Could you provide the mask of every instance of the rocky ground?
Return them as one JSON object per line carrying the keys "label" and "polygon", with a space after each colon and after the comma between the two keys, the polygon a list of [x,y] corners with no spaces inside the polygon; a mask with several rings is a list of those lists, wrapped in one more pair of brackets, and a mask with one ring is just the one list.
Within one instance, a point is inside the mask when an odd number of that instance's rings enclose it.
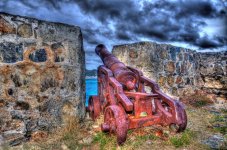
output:
{"label": "rocky ground", "polygon": [[186,107],[188,118],[188,125],[186,131],[182,133],[178,134],[173,134],[166,128],[155,126],[157,127],[150,127],[133,130],[128,131],[128,137],[126,143],[121,147],[117,147],[116,142],[115,136],[111,136],[103,133],[100,130],[99,125],[102,121],[102,117],[95,123],[88,119],[83,123],[79,125],[76,120],[71,119],[70,117],[68,126],[63,129],[58,129],[48,137],[42,134],[34,136],[31,141],[18,146],[12,147],[5,145],[2,146],[1,149],[18,150],[18,149],[25,150],[29,149],[36,150],[52,149],[55,150],[66,150],[89,149],[93,150],[100,149],[120,149],[124,150],[133,149],[163,149],[167,150],[178,149],[186,150],[211,149],[227,149],[227,103],[223,104],[210,104],[205,106],[201,104],[202,105],[191,105],[189,102]]}

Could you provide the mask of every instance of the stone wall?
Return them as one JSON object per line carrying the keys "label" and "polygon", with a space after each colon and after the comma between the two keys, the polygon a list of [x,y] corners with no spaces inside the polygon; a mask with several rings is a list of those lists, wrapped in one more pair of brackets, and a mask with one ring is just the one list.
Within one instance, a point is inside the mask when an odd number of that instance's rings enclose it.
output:
{"label": "stone wall", "polygon": [[85,57],[83,47],[81,31],[79,27],[56,23],[47,22],[38,20],[1,13],[0,16],[0,144],[5,141],[12,145],[16,145],[30,137],[43,136],[56,127],[60,126],[65,123],[66,116],[75,117],[79,119],[83,118],[85,114]]}
{"label": "stone wall", "polygon": [[183,96],[193,94],[197,90],[204,90],[210,94],[216,94],[217,97],[226,98],[227,96],[226,64],[227,56],[227,52],[211,53],[200,53],[187,49],[173,46],[165,44],[159,44],[148,42],[142,42],[131,44],[114,46],[113,50],[113,54],[118,57],[120,61],[124,62],[126,65],[141,69],[144,75],[154,80],[159,84],[163,91],[170,95],[177,96]]}
{"label": "stone wall", "polygon": [[196,56],[197,64],[198,64],[197,67],[198,81],[196,85],[199,89],[201,89],[206,92],[206,93],[215,95],[217,98],[218,99],[227,99],[227,51],[223,52],[217,52],[201,53],[197,53],[197,58]]}

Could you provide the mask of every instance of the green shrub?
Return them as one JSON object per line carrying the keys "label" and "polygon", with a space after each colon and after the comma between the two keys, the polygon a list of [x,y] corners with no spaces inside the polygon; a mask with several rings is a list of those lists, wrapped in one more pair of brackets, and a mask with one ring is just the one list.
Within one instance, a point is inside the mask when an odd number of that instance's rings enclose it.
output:
{"label": "green shrub", "polygon": [[218,114],[220,115],[216,115],[213,119],[214,120],[210,121],[213,127],[214,131],[218,132],[224,135],[226,135],[227,133],[227,127],[226,120],[227,122],[226,115],[224,114]]}
{"label": "green shrub", "polygon": [[[99,143],[100,149],[103,150],[106,146],[107,144],[110,145],[116,145],[116,139],[114,135],[114,137],[109,135],[110,134],[102,133],[104,132],[100,132],[96,134],[94,138],[94,143]],[[113,146],[109,146],[111,147]]]}
{"label": "green shrub", "polygon": [[213,103],[214,102],[205,95],[199,95],[195,94],[193,95],[192,95],[187,98],[189,102],[189,104],[195,107],[202,107]]}
{"label": "green shrub", "polygon": [[181,134],[183,135],[177,135],[170,138],[170,140],[171,144],[175,146],[176,148],[181,147],[187,145],[189,145],[192,139],[193,136],[194,138],[194,135],[192,131],[186,130],[186,131]]}

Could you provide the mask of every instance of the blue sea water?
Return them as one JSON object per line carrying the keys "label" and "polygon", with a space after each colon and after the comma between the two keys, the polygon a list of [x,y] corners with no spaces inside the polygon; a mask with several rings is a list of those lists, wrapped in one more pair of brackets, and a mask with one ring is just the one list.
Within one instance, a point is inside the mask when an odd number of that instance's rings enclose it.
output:
{"label": "blue sea water", "polygon": [[86,81],[86,105],[87,107],[88,103],[89,96],[96,95],[98,94],[98,86],[97,79],[86,79],[85,83]]}

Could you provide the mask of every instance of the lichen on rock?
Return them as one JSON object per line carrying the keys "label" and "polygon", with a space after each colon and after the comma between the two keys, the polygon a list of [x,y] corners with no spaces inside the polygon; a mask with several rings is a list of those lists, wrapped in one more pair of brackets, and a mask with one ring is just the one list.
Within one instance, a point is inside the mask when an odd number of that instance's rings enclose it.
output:
{"label": "lichen on rock", "polygon": [[[35,140],[39,138],[46,138],[49,132],[53,131],[55,128],[63,125],[65,114],[70,114],[80,120],[84,118],[85,114],[85,75],[85,58],[83,49],[81,32],[79,27],[42,21],[18,16],[14,16],[7,14],[0,14],[0,22],[4,22],[0,24],[0,112],[0,143],[7,142],[13,146],[17,145],[31,138]],[[68,113],[64,109],[66,103],[71,103],[71,109],[67,109]]]}

